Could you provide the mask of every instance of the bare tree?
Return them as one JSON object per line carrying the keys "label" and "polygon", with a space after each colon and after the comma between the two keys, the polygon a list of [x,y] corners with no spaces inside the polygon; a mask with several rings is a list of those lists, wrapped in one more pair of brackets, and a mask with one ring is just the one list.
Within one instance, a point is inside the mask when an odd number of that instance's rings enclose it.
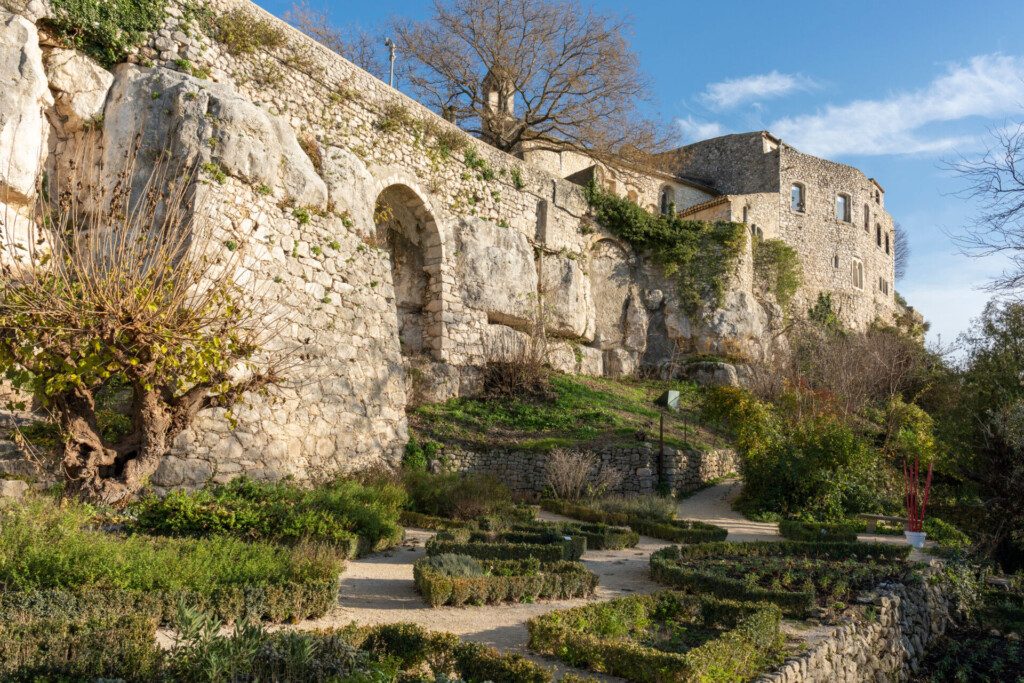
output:
{"label": "bare tree", "polygon": [[987,152],[976,158],[960,157],[955,161],[945,163],[946,167],[959,175],[966,185],[960,195],[977,203],[980,212],[963,234],[953,237],[965,253],[979,257],[1001,254],[1008,256],[1010,267],[990,282],[989,288],[993,291],[1008,293],[1018,293],[1024,290],[1024,123],[991,131],[992,143]]}
{"label": "bare tree", "polygon": [[901,280],[907,275],[911,253],[911,247],[908,234],[901,224],[897,222],[894,225],[894,262],[895,276],[896,280]]}
{"label": "bare tree", "polygon": [[575,148],[597,156],[612,155],[645,161],[668,142],[660,126],[638,114],[637,103],[647,96],[647,82],[640,72],[638,59],[625,38],[630,24],[622,17],[600,14],[574,0],[435,0],[433,15],[425,21],[395,20],[391,26],[402,58],[403,77],[424,102],[471,133],[480,136],[502,150],[515,153],[527,148],[558,149]]}
{"label": "bare tree", "polygon": [[343,30],[332,23],[326,11],[313,8],[304,0],[293,5],[284,15],[285,21],[326,47],[344,57],[357,66],[383,80],[389,68],[384,59],[383,39],[375,40],[372,33],[355,26]]}
{"label": "bare tree", "polygon": [[[210,406],[231,407],[245,392],[260,390],[279,379],[273,363],[257,366],[252,360],[276,335],[275,318],[255,306],[262,297],[255,284],[242,284],[238,245],[228,246],[214,233],[214,223],[203,219],[193,169],[171,169],[159,162],[142,189],[131,190],[134,163],[119,176],[111,192],[78,180],[61,187],[55,182],[41,196],[24,239],[7,238],[0,280],[0,369],[19,390],[29,392],[57,426],[63,440],[62,469],[71,490],[108,503],[123,501],[141,489],[154,473],[177,435],[188,428],[199,411]],[[103,428],[102,396],[113,389],[127,394],[126,409],[118,429]]]}

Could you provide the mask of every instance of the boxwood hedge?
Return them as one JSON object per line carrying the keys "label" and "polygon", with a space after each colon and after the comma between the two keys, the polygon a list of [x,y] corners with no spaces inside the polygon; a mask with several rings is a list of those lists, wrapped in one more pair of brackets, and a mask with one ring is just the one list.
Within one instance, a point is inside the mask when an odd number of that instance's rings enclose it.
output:
{"label": "boxwood hedge", "polygon": [[467,529],[441,531],[426,543],[426,552],[428,556],[443,554],[465,555],[479,559],[512,560],[533,557],[543,562],[578,561],[587,548],[585,536],[566,536],[550,532],[525,532],[519,531],[497,532],[486,532]]}
{"label": "boxwood hedge", "polygon": [[414,578],[416,586],[426,602],[433,607],[444,605],[455,606],[489,604],[508,602],[530,602],[540,599],[568,599],[592,596],[599,578],[578,562],[541,563],[533,558],[529,560],[487,560],[482,562],[485,574],[480,576],[452,576],[433,567],[428,559],[418,560],[414,566]]}
{"label": "boxwood hedge", "polygon": [[857,542],[858,524],[840,523],[830,524],[786,519],[779,522],[779,530],[781,535],[789,540],[805,542]]}
{"label": "boxwood hedge", "polygon": [[614,550],[635,547],[639,542],[639,534],[628,527],[622,526],[613,526],[602,523],[536,521],[525,524],[517,524],[512,527],[512,531],[541,532],[553,532],[564,535],[585,537],[587,541],[587,549],[596,550]]}
{"label": "boxwood hedge", "polygon": [[724,528],[697,521],[656,519],[621,513],[608,512],[584,505],[560,500],[546,499],[541,502],[541,506],[544,510],[587,522],[622,526],[626,526],[641,534],[654,538],[679,543],[701,543],[726,540],[728,532]]}
{"label": "boxwood hedge", "polygon": [[[781,646],[780,628],[781,612],[775,605],[702,600],[670,591],[650,595],[631,596],[577,608],[549,613],[528,621],[530,649],[560,658],[569,665],[618,676],[642,683],[661,683],[669,681],[747,681],[761,672]],[[689,633],[688,642],[681,644],[665,634]]]}

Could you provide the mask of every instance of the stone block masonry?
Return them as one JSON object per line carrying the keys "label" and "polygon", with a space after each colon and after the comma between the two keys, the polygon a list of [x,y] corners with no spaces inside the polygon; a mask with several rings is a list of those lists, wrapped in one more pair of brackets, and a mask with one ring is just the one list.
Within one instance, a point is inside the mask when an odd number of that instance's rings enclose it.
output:
{"label": "stone block masonry", "polygon": [[[509,450],[496,450],[481,452],[447,449],[442,454],[443,465],[451,471],[491,474],[519,495],[537,496],[543,494],[548,487],[546,465],[547,453]],[[610,492],[622,494],[653,494],[659,490],[658,467],[658,446],[640,442],[635,446],[607,446],[586,451],[593,455],[594,466],[588,474],[592,484],[596,484],[602,472],[613,471],[620,477],[619,484]],[[710,451],[685,450],[666,447],[663,476],[667,489],[674,493],[683,493],[699,488],[705,484],[737,470],[738,465],[736,453],[729,448]]]}

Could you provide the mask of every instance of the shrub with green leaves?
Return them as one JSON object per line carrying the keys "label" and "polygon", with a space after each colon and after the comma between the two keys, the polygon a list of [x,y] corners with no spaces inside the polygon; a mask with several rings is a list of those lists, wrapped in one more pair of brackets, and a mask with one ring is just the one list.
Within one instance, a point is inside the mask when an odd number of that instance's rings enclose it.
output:
{"label": "shrub with green leaves", "polygon": [[541,502],[541,507],[547,511],[585,521],[595,523],[627,526],[639,534],[678,543],[702,543],[716,541],[724,541],[728,533],[726,529],[698,521],[667,519],[668,520],[633,515],[629,513],[608,512],[585,505],[560,500],[546,499]]}
{"label": "shrub with green leaves", "polygon": [[160,27],[166,14],[167,0],[51,0],[52,15],[47,21],[61,39],[70,46],[87,54],[108,69],[125,60],[130,52],[141,44],[146,37]]}
{"label": "shrub with green leaves", "polygon": [[313,489],[306,489],[290,482],[266,483],[240,478],[229,483],[193,492],[175,491],[162,498],[150,496],[135,504],[131,509],[135,517],[131,528],[148,533],[199,538],[223,534],[247,540],[263,540],[293,544],[311,542],[325,544],[338,548],[347,558],[392,547],[401,542],[404,533],[398,522],[399,512],[406,501],[404,491],[396,485],[383,483],[369,485],[350,480],[341,480]]}
{"label": "shrub with green leaves", "polygon": [[739,681],[752,679],[764,669],[781,650],[782,640],[780,633],[781,612],[773,605],[702,600],[668,591],[651,595],[632,596],[572,609],[552,612],[528,621],[530,649],[559,658],[571,666],[581,667],[643,683],[669,681]]}
{"label": "shrub with green leaves", "polygon": [[766,240],[753,240],[753,266],[756,284],[763,290],[773,294],[777,302],[783,309],[787,308],[802,282],[802,269],[800,260],[796,250],[780,239],[770,239]]}
{"label": "shrub with green leaves", "polygon": [[782,536],[793,541],[812,542],[856,542],[859,530],[864,524],[845,522],[829,524],[790,519],[786,519],[779,522],[779,531]]}
{"label": "shrub with green leaves", "polygon": [[[430,606],[450,605],[455,606],[493,604],[507,602],[531,602],[542,599],[572,599],[592,596],[599,578],[578,562],[563,562],[543,563],[535,558],[519,560],[487,560],[480,562],[465,556],[439,555],[418,560],[414,567],[414,579],[418,590]],[[476,563],[477,573],[470,573],[472,561]]]}
{"label": "shrub with green leaves", "polygon": [[966,629],[949,633],[930,648],[919,673],[914,680],[920,683],[945,683],[949,681],[969,681],[973,683],[1024,683],[1024,643],[978,629]]}
{"label": "shrub with green leaves", "polygon": [[403,484],[409,496],[408,509],[424,514],[456,520],[474,520],[487,516],[498,517],[515,516],[515,507],[510,490],[492,476],[484,474],[441,473],[437,474],[411,469],[403,472]]}
{"label": "shrub with green leaves", "polygon": [[651,573],[656,581],[685,592],[741,601],[766,601],[776,604],[789,616],[803,618],[815,606],[828,608],[849,602],[857,591],[871,589],[886,580],[914,581],[914,568],[903,560],[909,551],[909,546],[890,546],[879,544],[786,542],[750,544],[709,544],[690,546],[674,546],[657,551],[651,557]]}
{"label": "shrub with green leaves", "polygon": [[304,544],[292,547],[255,542],[250,543],[224,536],[205,539],[156,538],[140,535],[121,536],[94,530],[92,508],[67,502],[58,506],[50,499],[35,498],[22,505],[0,507],[0,594],[61,589],[80,596],[105,591],[122,591],[148,601],[154,595],[165,621],[172,619],[179,602],[216,614],[220,619],[233,620],[245,617],[278,621],[297,620],[324,615],[335,602],[342,561],[333,550]]}
{"label": "shrub with green leaves", "polygon": [[615,550],[634,547],[639,543],[639,534],[625,526],[614,526],[602,523],[533,521],[528,523],[512,524],[512,531],[529,531],[552,532],[562,535],[586,537],[587,542],[587,548],[594,550]]}
{"label": "shrub with green leaves", "polygon": [[547,532],[522,532],[518,531],[490,532],[462,528],[440,532],[426,543],[427,555],[455,554],[488,560],[511,560],[535,558],[543,562],[578,561],[587,548],[586,538],[582,536],[565,536],[559,533]]}

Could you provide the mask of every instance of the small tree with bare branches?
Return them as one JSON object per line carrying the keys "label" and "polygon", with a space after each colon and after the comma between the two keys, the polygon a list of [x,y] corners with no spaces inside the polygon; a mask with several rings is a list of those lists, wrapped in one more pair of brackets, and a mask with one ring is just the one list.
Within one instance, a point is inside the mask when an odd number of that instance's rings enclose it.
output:
{"label": "small tree with bare branches", "polygon": [[[250,362],[272,335],[275,325],[253,306],[254,285],[240,285],[237,253],[212,240],[211,223],[200,218],[192,172],[179,173],[158,165],[143,189],[129,190],[133,169],[126,171],[118,190],[108,193],[80,183],[39,202],[30,224],[31,238],[18,244],[7,242],[0,286],[0,369],[16,388],[30,393],[58,426],[63,440],[62,469],[71,491],[108,503],[123,502],[145,486],[178,434],[187,428],[200,410],[212,406],[230,406],[246,392],[263,388],[278,379],[275,370]],[[112,441],[97,424],[97,396],[113,385],[127,387],[129,428]]]}
{"label": "small tree with bare branches", "polygon": [[376,41],[370,33],[357,27],[344,30],[333,24],[326,11],[314,8],[306,0],[294,4],[284,15],[285,21],[326,47],[347,59],[357,66],[377,77],[385,80],[388,68],[383,58],[383,43]]}
{"label": "small tree with bare branches", "polygon": [[640,72],[638,59],[626,40],[630,25],[624,18],[597,13],[574,0],[435,0],[432,17],[423,21],[395,20],[391,26],[403,60],[403,77],[425,103],[466,130],[485,139],[502,150],[515,153],[527,148],[557,149],[576,148],[596,156],[611,155],[645,161],[668,142],[661,127],[639,115],[636,103],[647,95],[647,82]]}

